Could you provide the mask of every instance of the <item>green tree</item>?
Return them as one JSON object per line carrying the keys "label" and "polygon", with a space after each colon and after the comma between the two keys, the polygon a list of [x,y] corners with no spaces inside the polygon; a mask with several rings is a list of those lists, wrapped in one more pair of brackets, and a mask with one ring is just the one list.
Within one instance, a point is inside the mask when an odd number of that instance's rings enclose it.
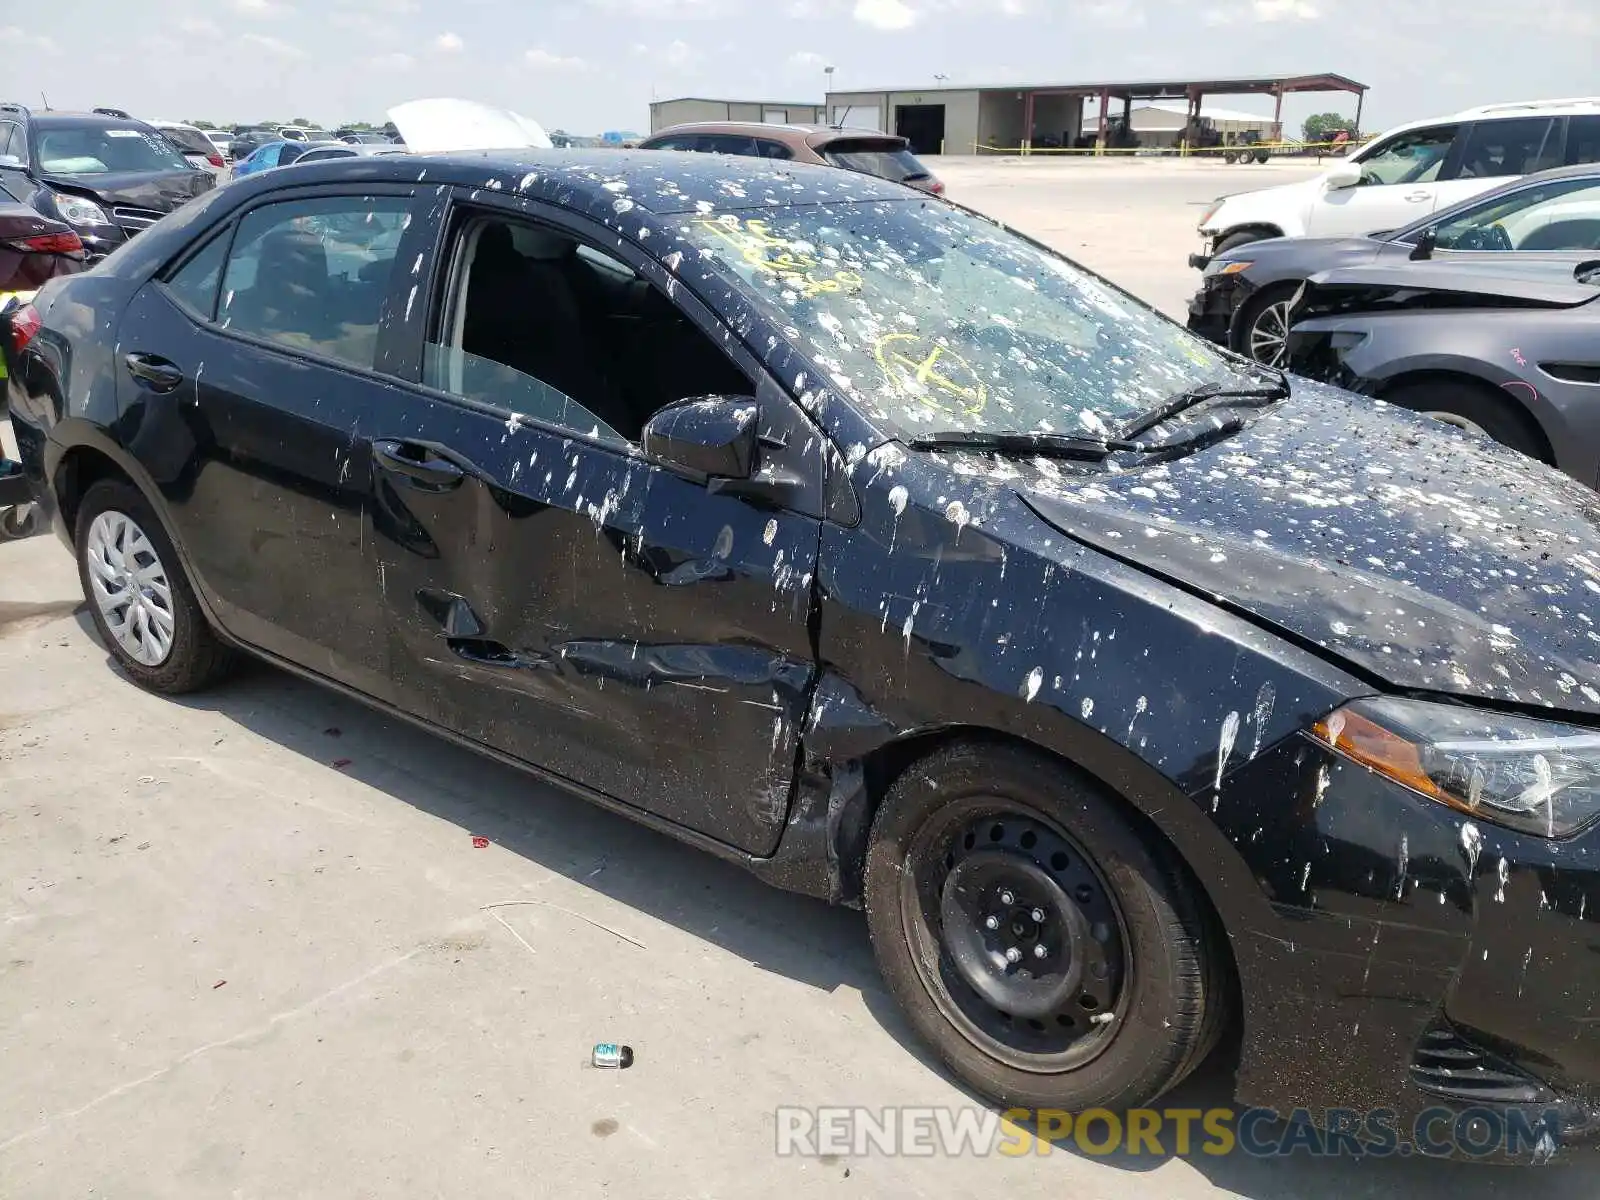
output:
{"label": "green tree", "polygon": [[1315,143],[1330,141],[1339,131],[1346,131],[1354,134],[1353,122],[1348,118],[1336,113],[1329,112],[1312,115],[1305,120],[1303,126],[1303,136],[1305,141]]}
{"label": "green tree", "polygon": [[290,123],[295,126],[307,128],[312,127],[313,123],[308,119],[301,117],[295,117]]}
{"label": "green tree", "polygon": [[204,119],[193,119],[185,123],[192,125],[192,126],[202,130],[208,130],[217,129],[218,126]]}

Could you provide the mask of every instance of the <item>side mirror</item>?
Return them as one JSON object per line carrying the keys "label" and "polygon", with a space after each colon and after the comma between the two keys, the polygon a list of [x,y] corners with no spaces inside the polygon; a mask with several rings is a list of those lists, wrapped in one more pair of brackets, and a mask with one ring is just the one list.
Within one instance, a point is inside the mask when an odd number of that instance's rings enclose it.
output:
{"label": "side mirror", "polygon": [[1340,190],[1354,187],[1360,184],[1363,172],[1359,164],[1352,162],[1342,162],[1327,171],[1324,178],[1328,190]]}
{"label": "side mirror", "polygon": [[1437,226],[1429,226],[1421,235],[1409,255],[1409,259],[1413,261],[1427,260],[1432,258],[1437,245],[1438,231]]}
{"label": "side mirror", "polygon": [[699,481],[749,479],[755,472],[759,435],[759,407],[754,397],[707,396],[682,400],[655,412],[643,429],[642,444],[646,456]]}

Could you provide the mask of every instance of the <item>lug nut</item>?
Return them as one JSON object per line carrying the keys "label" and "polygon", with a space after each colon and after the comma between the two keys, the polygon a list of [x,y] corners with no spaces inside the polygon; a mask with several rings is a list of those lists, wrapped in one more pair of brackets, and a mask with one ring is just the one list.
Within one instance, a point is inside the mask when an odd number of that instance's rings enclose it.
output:
{"label": "lug nut", "polygon": [[1031,910],[1031,918],[1036,923],[1043,923],[1046,917],[1045,911],[1040,908],[1036,907]]}
{"label": "lug nut", "polygon": [[1014,893],[1007,889],[1002,889],[999,894],[999,898],[1003,904],[1010,905],[1015,903],[1015,898]]}
{"label": "lug nut", "polygon": [[1011,947],[1006,950],[1005,954],[1006,960],[1010,963],[1016,963],[1022,958],[1021,951],[1015,947]]}
{"label": "lug nut", "polygon": [[1000,923],[997,917],[992,915],[985,918],[984,924],[986,928],[992,931],[998,929]]}
{"label": "lug nut", "polygon": [[1033,953],[1036,958],[1045,958],[1048,952],[1047,949],[1042,943],[1037,943],[1034,947]]}

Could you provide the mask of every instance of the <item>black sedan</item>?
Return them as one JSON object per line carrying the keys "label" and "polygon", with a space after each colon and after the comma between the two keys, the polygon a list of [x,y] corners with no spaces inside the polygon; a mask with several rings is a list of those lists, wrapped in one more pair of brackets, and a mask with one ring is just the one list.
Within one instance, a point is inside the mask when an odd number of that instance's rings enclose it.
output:
{"label": "black sedan", "polygon": [[242,652],[316,679],[744,865],[782,888],[864,907],[882,973],[913,1027],[967,1084],[1008,1105],[1075,1110],[1140,1106],[1167,1091],[1237,1027],[1242,1097],[1281,1109],[1385,1106],[1406,1137],[1439,1109],[1535,1135],[1498,1149],[1542,1158],[1593,1136],[1600,1084],[1593,949],[1600,902],[1600,512],[1593,492],[1492,444],[1221,352],[1055,254],[978,216],[853,172],[712,156],[575,151],[335,162],[245,179],[180,212],[95,272],[47,284],[11,386],[25,467],[79,570],[98,633],[132,681],[171,694],[218,683]]}
{"label": "black sedan", "polygon": [[1290,305],[1300,284],[1316,273],[1347,267],[1402,264],[1415,259],[1476,259],[1557,260],[1574,264],[1600,255],[1600,167],[1592,163],[1529,175],[1423,218],[1399,230],[1356,238],[1278,238],[1255,241],[1201,261],[1203,282],[1190,304],[1189,327],[1214,341],[1273,366],[1285,365],[1285,342],[1289,329]]}

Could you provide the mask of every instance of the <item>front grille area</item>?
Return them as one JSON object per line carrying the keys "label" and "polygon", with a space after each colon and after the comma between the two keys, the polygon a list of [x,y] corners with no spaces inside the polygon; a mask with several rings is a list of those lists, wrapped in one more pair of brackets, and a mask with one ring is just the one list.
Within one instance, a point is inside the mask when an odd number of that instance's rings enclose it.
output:
{"label": "front grille area", "polygon": [[130,236],[150,227],[165,215],[160,211],[137,207],[119,206],[111,209],[111,214],[116,223]]}
{"label": "front grille area", "polygon": [[1425,1031],[1414,1052],[1409,1074],[1415,1085],[1428,1094],[1471,1104],[1528,1104],[1551,1103],[1554,1098],[1548,1088],[1490,1053],[1468,1043],[1451,1025],[1440,1023]]}

